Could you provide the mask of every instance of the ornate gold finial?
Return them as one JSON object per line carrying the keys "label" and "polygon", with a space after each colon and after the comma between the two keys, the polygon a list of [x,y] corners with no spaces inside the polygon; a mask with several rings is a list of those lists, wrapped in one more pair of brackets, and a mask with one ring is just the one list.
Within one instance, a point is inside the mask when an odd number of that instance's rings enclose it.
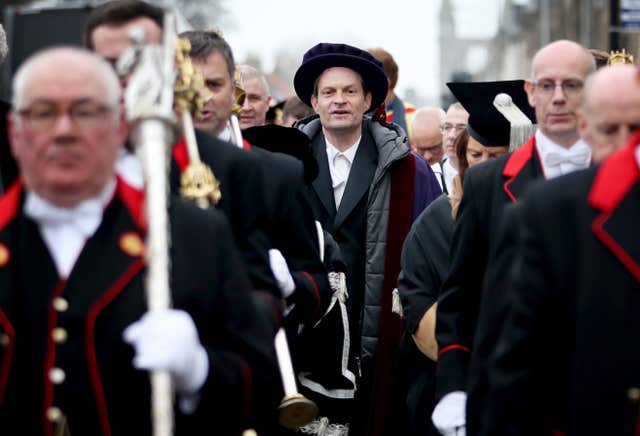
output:
{"label": "ornate gold finial", "polygon": [[626,49],[623,48],[621,51],[617,51],[611,50],[609,58],[607,64],[609,66],[613,65],[630,64],[634,64],[634,56],[631,54],[626,52]]}
{"label": "ornate gold finial", "polygon": [[179,113],[188,112],[197,118],[205,103],[210,96],[209,92],[205,86],[203,76],[200,70],[194,68],[189,55],[191,49],[191,45],[188,39],[182,38],[177,38],[176,43],[176,63],[178,74],[174,86],[174,104],[176,109]]}
{"label": "ornate gold finial", "polygon": [[194,201],[203,209],[217,204],[221,198],[220,183],[215,177],[210,167],[201,161],[194,134],[192,120],[192,115],[198,117],[205,103],[211,95],[205,86],[203,77],[200,71],[194,68],[189,55],[191,44],[187,39],[178,38],[176,42],[176,63],[178,76],[174,85],[174,103],[176,111],[181,115],[186,146],[189,158],[189,164],[181,175],[181,185],[180,192],[182,197]]}
{"label": "ornate gold finial", "polygon": [[232,109],[233,114],[239,117],[242,112],[242,107],[244,102],[245,96],[245,92],[243,88],[242,77],[239,69],[237,67],[234,72],[234,78],[235,92],[234,101]]}
{"label": "ornate gold finial", "polygon": [[181,185],[180,192],[182,197],[196,202],[202,208],[206,208],[219,202],[221,198],[220,184],[213,174],[212,170],[208,166],[201,162],[191,162],[184,171],[181,176]]}

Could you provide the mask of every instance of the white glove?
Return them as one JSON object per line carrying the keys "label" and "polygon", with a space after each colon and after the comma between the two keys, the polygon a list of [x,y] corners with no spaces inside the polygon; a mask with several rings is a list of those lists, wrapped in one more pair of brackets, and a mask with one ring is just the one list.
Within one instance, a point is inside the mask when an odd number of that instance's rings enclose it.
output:
{"label": "white glove", "polygon": [[127,327],[123,333],[124,340],[133,346],[135,350],[133,364],[137,369],[167,371],[171,374],[177,393],[188,395],[195,394],[203,385],[206,380],[209,370],[209,362],[207,353],[200,341],[196,327],[190,315],[184,311],[172,309],[149,311],[138,321]]}
{"label": "white glove", "polygon": [[438,403],[434,409],[432,416],[432,420],[434,425],[440,433],[446,436],[466,436],[466,406],[467,394],[462,391],[454,391],[444,396]]}
{"label": "white glove", "polygon": [[280,289],[282,294],[283,298],[287,298],[295,291],[295,285],[286,261],[281,253],[278,249],[269,249],[269,255],[270,267]]}

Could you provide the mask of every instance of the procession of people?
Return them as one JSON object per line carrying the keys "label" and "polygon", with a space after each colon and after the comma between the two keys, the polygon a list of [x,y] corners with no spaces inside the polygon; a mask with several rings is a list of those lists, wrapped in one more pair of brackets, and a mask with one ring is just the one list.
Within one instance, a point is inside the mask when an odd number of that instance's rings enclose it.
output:
{"label": "procession of people", "polygon": [[[448,107],[416,107],[395,95],[399,67],[387,50],[319,40],[302,55],[291,85],[295,93],[277,118],[268,113],[276,105],[263,71],[236,63],[233,49],[218,30],[177,31],[168,12],[142,0],[111,0],[91,9],[83,30],[84,45],[41,48],[22,63],[11,78],[11,100],[0,107],[0,243],[0,433],[10,435],[312,435],[325,436],[444,435],[640,435],[640,329],[640,132],[640,68],[629,62],[596,63],[601,53],[569,40],[557,40],[539,48],[531,60],[531,76],[502,80],[446,83],[456,101]],[[0,24],[0,64],[7,53],[6,35]]]}

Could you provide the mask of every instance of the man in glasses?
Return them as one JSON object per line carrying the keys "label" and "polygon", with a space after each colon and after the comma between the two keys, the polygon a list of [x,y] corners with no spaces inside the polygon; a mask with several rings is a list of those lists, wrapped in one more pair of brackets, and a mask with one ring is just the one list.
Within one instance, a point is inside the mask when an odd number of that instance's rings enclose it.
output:
{"label": "man in glasses", "polygon": [[412,142],[415,151],[422,156],[431,167],[441,188],[447,193],[441,165],[444,155],[444,151],[441,127],[444,122],[445,117],[445,113],[441,108],[435,107],[422,107],[415,112],[411,122]]}
{"label": "man in glasses", "polygon": [[453,192],[453,179],[458,173],[458,161],[454,147],[456,138],[466,128],[469,116],[469,114],[459,102],[450,105],[446,113],[444,123],[442,127],[443,145],[444,143],[446,157],[442,164],[442,171],[446,189],[442,188],[445,193]]}
{"label": "man in glasses", "polygon": [[8,123],[12,149],[21,170],[21,178],[0,199],[0,369],[0,419],[7,434],[53,435],[59,434],[151,434],[149,370],[168,371],[177,395],[176,434],[192,434],[214,420],[221,434],[236,434],[247,426],[254,387],[269,379],[270,342],[250,297],[250,285],[232,241],[227,222],[219,211],[207,210],[174,199],[168,212],[171,247],[171,298],[174,309],[146,312],[145,283],[146,266],[144,237],[146,230],[143,195],[114,174],[114,161],[128,131],[121,115],[119,82],[108,63],[84,50],[63,47],[40,52],[24,62],[13,78],[13,108]]}
{"label": "man in glasses", "polygon": [[436,396],[439,401],[432,416],[435,425],[443,434],[452,434],[465,429],[468,417],[472,421],[474,410],[466,408],[467,390],[474,379],[468,376],[482,299],[485,291],[483,287],[495,239],[499,232],[505,206],[518,201],[534,180],[552,178],[579,169],[588,167],[591,161],[590,147],[579,138],[577,127],[577,111],[581,103],[583,86],[588,74],[595,71],[595,62],[587,50],[575,42],[560,39],[539,50],[533,59],[532,78],[524,83],[529,103],[534,108],[538,126],[534,136],[515,151],[493,161],[471,168],[465,175],[463,196],[459,208],[451,246],[451,265],[448,276],[442,288],[437,314],[436,335],[440,349],[438,358]]}

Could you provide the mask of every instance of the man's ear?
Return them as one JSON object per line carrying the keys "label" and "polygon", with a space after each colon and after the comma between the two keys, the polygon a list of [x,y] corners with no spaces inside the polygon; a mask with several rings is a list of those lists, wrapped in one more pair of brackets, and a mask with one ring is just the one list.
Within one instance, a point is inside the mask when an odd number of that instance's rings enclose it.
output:
{"label": "man's ear", "polygon": [[534,87],[533,83],[530,79],[526,79],[524,84],[524,88],[527,95],[528,101],[530,106],[535,107],[535,99],[533,91],[534,91]]}
{"label": "man's ear", "polygon": [[580,137],[584,140],[589,143],[588,137],[589,125],[588,120],[583,108],[579,108],[576,112],[577,118],[577,129]]}
{"label": "man's ear", "polygon": [[372,95],[370,91],[368,92],[367,92],[365,96],[365,100],[366,106],[367,108],[371,106]]}
{"label": "man's ear", "polygon": [[17,149],[18,147],[18,144],[16,128],[16,122],[17,124],[16,116],[14,112],[8,112],[6,120],[0,120],[1,122],[5,122],[7,127],[7,135],[9,139],[12,154],[16,159],[18,155]]}
{"label": "man's ear", "polygon": [[310,99],[313,110],[317,113],[317,107],[318,103],[317,98],[315,95],[312,95]]}

